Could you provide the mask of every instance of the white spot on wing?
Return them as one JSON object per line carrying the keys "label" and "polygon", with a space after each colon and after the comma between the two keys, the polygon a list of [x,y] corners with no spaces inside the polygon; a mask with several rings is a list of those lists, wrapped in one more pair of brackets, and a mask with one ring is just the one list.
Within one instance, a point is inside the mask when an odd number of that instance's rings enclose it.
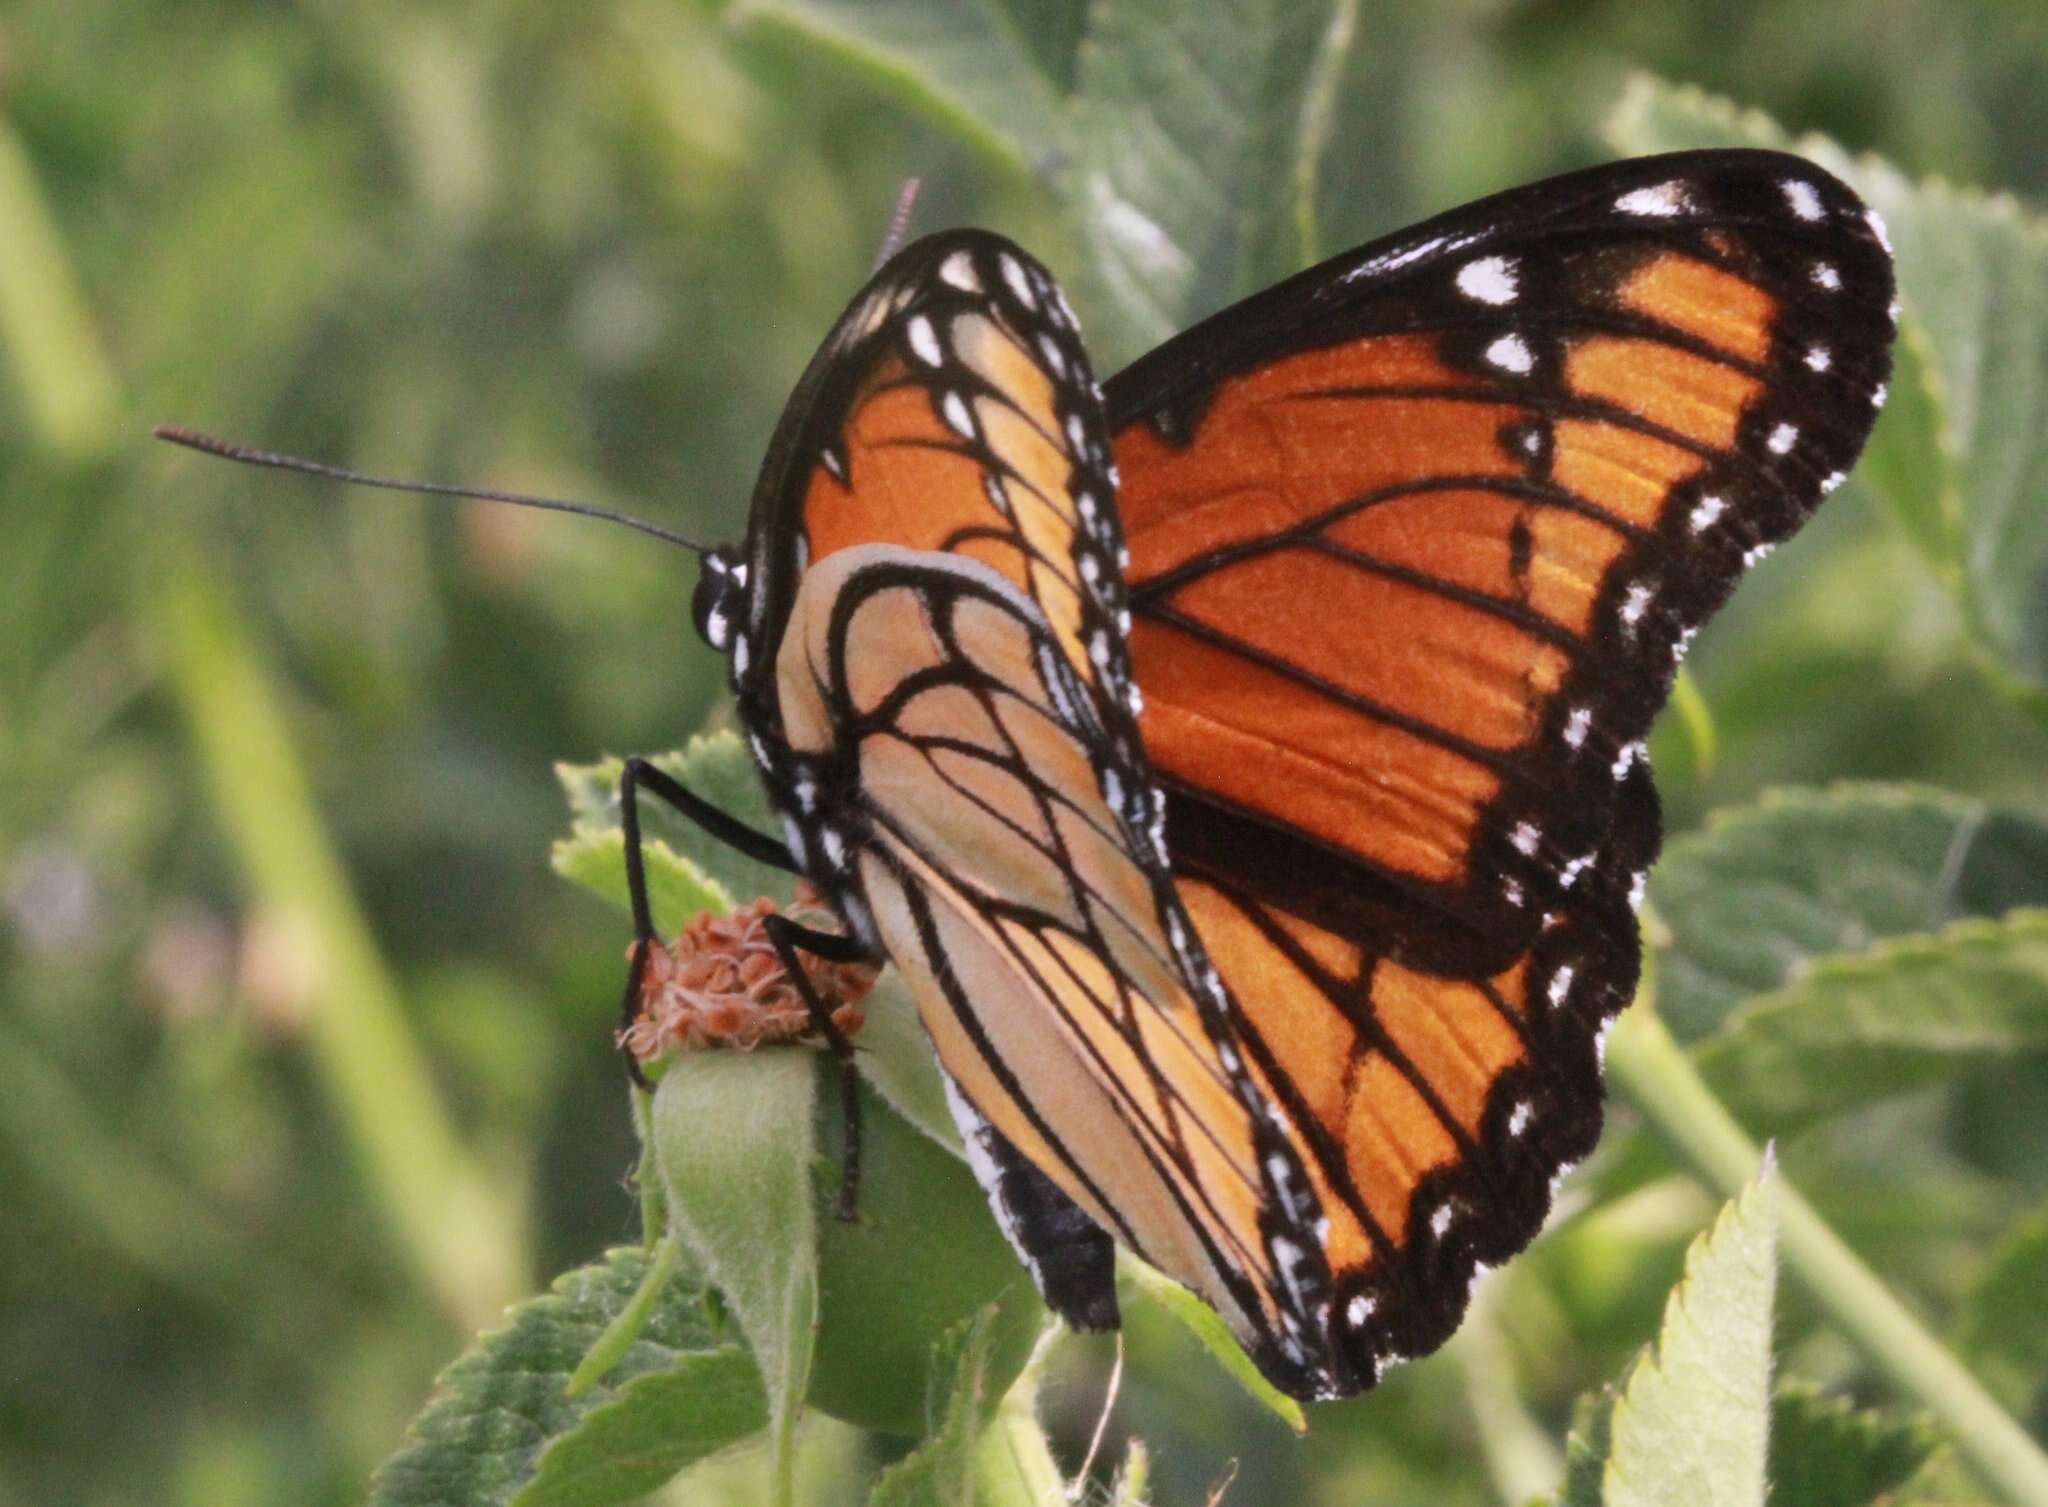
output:
{"label": "white spot on wing", "polygon": [[1364,1294],[1358,1294],[1350,1300],[1346,1308],[1346,1321],[1354,1329],[1363,1328],[1375,1310],[1376,1304],[1374,1299]]}
{"label": "white spot on wing", "polygon": [[1534,368],[1534,358],[1527,344],[1517,334],[1506,334],[1494,340],[1485,351],[1485,359],[1497,368],[1519,375],[1526,374]]}
{"label": "white spot on wing", "polygon": [[1646,892],[1647,870],[1638,870],[1632,876],[1628,897],[1628,903],[1632,912],[1639,912],[1644,902]]}
{"label": "white spot on wing", "polygon": [[1575,972],[1573,965],[1566,964],[1559,967],[1550,982],[1547,991],[1547,997],[1552,1007],[1558,1007],[1562,1005],[1569,991]]}
{"label": "white spot on wing", "polygon": [[1624,213],[1655,218],[1666,218],[1676,216],[1690,207],[1681,182],[1674,180],[1657,185],[1633,190],[1617,198],[1613,207]]}
{"label": "white spot on wing", "polygon": [[1467,263],[1456,275],[1456,286],[1465,296],[1489,305],[1504,306],[1513,302],[1518,294],[1517,266],[1511,259],[1501,256],[1488,256]]}
{"label": "white spot on wing", "polygon": [[1842,282],[1838,270],[1830,263],[1823,261],[1814,263],[1811,275],[1814,283],[1825,291],[1832,292],[1841,290]]}
{"label": "white spot on wing", "polygon": [[1783,455],[1790,452],[1797,440],[1799,431],[1796,426],[1788,423],[1779,423],[1771,432],[1767,440],[1767,448],[1774,454]]}
{"label": "white spot on wing", "polygon": [[1637,582],[1630,586],[1620,610],[1621,621],[1631,632],[1639,624],[1647,609],[1653,594],[1652,589],[1647,583]]}
{"label": "white spot on wing", "polygon": [[1777,546],[1771,542],[1762,542],[1745,551],[1742,562],[1745,568],[1751,568],[1769,556]]}
{"label": "white spot on wing", "polygon": [[944,356],[934,328],[926,315],[918,314],[908,321],[906,331],[913,354],[925,364],[936,367],[942,364]]}
{"label": "white spot on wing", "polygon": [[1510,1137],[1519,1137],[1525,1132],[1532,1117],[1532,1106],[1526,1101],[1518,1101],[1512,1109],[1507,1128]]}
{"label": "white spot on wing", "polygon": [[977,293],[982,292],[982,284],[969,253],[963,250],[952,253],[942,262],[939,273],[940,278],[952,286],[966,292]]}
{"label": "white spot on wing", "polygon": [[1841,471],[1833,471],[1823,478],[1820,489],[1822,496],[1830,495],[1841,486],[1846,479],[1846,473]]}
{"label": "white spot on wing", "polygon": [[1832,363],[1831,353],[1825,345],[1816,344],[1808,348],[1804,358],[1805,366],[1816,373],[1828,371]]}
{"label": "white spot on wing", "polygon": [[999,266],[1005,282],[1016,299],[1027,309],[1036,310],[1038,306],[1037,298],[1026,277],[1022,266],[1010,252],[1004,250],[999,257]]}
{"label": "white spot on wing", "polygon": [[1540,838],[1539,828],[1527,821],[1518,822],[1511,834],[1511,844],[1525,856],[1533,856],[1538,846]]}
{"label": "white spot on wing", "polygon": [[1879,244],[1888,255],[1892,254],[1893,247],[1888,234],[1886,223],[1877,209],[1871,208],[1866,211],[1866,221]]}
{"label": "white spot on wing", "polygon": [[1590,725],[1590,709],[1582,707],[1572,709],[1563,732],[1564,741],[1575,750],[1584,744]]}
{"label": "white spot on wing", "polygon": [[1794,215],[1803,221],[1814,222],[1823,218],[1824,211],[1818,191],[1812,184],[1803,180],[1789,178],[1782,181],[1780,186]]}
{"label": "white spot on wing", "polygon": [[942,413],[949,426],[965,437],[973,439],[975,432],[973,418],[963,397],[957,391],[946,391],[941,402]]}
{"label": "white spot on wing", "polygon": [[1692,532],[1699,533],[1711,526],[1724,512],[1727,505],[1725,499],[1717,494],[1704,495],[1689,516],[1689,525]]}
{"label": "white spot on wing", "polygon": [[1453,1218],[1453,1210],[1449,1204],[1442,1204],[1432,1213],[1429,1220],[1429,1226],[1433,1236],[1441,1240],[1448,1232]]}
{"label": "white spot on wing", "polygon": [[1055,376],[1063,380],[1067,377],[1068,371],[1066,359],[1058,344],[1049,333],[1041,333],[1038,338],[1039,348],[1047,366]]}

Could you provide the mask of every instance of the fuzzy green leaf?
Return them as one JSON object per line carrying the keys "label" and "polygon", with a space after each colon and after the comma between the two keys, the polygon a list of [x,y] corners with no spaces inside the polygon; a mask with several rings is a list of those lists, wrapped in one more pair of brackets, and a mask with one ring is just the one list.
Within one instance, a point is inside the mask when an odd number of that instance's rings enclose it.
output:
{"label": "fuzzy green leaf", "polygon": [[1307,1432],[1307,1421],[1300,1404],[1268,1382],[1215,1310],[1177,1282],[1142,1261],[1120,1251],[1118,1263],[1120,1287],[1153,1303],[1181,1324],[1251,1396],[1297,1433]]}
{"label": "fuzzy green leaf", "polygon": [[2048,489],[2048,448],[2038,442],[2048,423],[2048,223],[2024,213],[2009,196],[1984,194],[1933,180],[1915,182],[1873,155],[1853,157],[1823,137],[1791,139],[1769,118],[1696,91],[1638,76],[1608,123],[1608,136],[1625,150],[1639,152],[1716,145],[1789,146],[1844,178],[1883,216],[1895,247],[1903,313],[1900,382],[1919,385],[1901,413],[1880,426],[1866,483],[1878,487],[1956,599],[1974,639],[1990,658],[1996,680],[2038,715],[2048,715],[2048,511],[2038,504]]}
{"label": "fuzzy green leaf", "polygon": [[2048,1291],[2048,1205],[2041,1205],[2016,1221],[1992,1252],[1965,1303],[1957,1338],[1960,1351],[1989,1389],[2018,1414],[2036,1416],[2048,1399],[2048,1305],[2042,1298]]}
{"label": "fuzzy green leaf", "polygon": [[[650,907],[658,934],[671,935],[692,916],[704,911],[729,912],[735,901],[724,886],[658,838],[647,838],[643,833],[642,854]],[[586,831],[554,841],[549,860],[557,873],[626,910],[630,908],[623,833],[615,827],[604,831]]]}
{"label": "fuzzy green leaf", "polygon": [[[723,911],[764,894],[786,902],[793,890],[789,875],[740,855],[643,790],[638,800],[650,891],[658,928],[666,933],[706,908]],[[624,760],[612,758],[588,765],[557,764],[556,771],[571,810],[571,835],[556,842],[551,858],[557,871],[623,907],[628,903],[617,793]],[[652,758],[652,762],[697,795],[755,830],[772,834],[776,827],[756,767],[736,734],[723,732],[692,737],[683,749]]]}
{"label": "fuzzy green leaf", "polygon": [[1085,260],[1114,324],[1101,344],[1109,356],[1128,358],[1181,329],[1195,312],[1212,307],[1295,266],[1293,210],[1308,91],[1326,70],[1315,67],[1320,50],[1345,44],[1349,34],[1331,27],[1330,0],[1251,0],[1243,4],[1191,8],[1171,0],[1099,0],[1088,12],[1073,103],[1078,159],[1070,196],[1089,254]]}
{"label": "fuzzy green leaf", "polygon": [[1019,172],[1036,169],[1056,157],[1061,147],[1059,101],[1013,16],[995,0],[747,0],[731,13],[739,26],[821,52],[868,76],[878,88],[907,106],[934,117],[976,148]]}
{"label": "fuzzy green leaf", "polygon": [[[637,1338],[607,1375],[576,1399],[565,1395],[569,1378],[590,1346],[632,1299],[648,1266],[644,1250],[622,1249],[556,1280],[548,1294],[515,1307],[505,1328],[484,1336],[438,1378],[432,1396],[410,1430],[408,1444],[376,1473],[369,1500],[378,1507],[440,1507],[444,1504],[574,1503],[581,1507],[634,1499],[694,1459],[757,1432],[765,1415],[750,1359],[711,1332],[697,1289],[678,1281],[660,1294]],[[536,1484],[541,1476],[556,1477],[558,1460],[572,1466],[578,1493],[558,1496]],[[635,1461],[644,1448],[647,1420],[659,1417],[667,1434],[659,1460]]]}
{"label": "fuzzy green leaf", "polygon": [[1659,958],[1658,1009],[1681,1041],[1710,1036],[1742,1000],[1793,984],[1818,957],[1862,951],[1879,939],[1933,931],[1968,917],[1996,917],[2019,905],[2048,903],[2048,824],[1974,800],[1918,787],[1859,785],[1773,792],[1755,805],[1715,815],[1704,831],[1674,840],[1652,878],[1649,892],[1667,935]]}
{"label": "fuzzy green leaf", "polygon": [[1904,1483],[1930,1458],[1942,1440],[1927,1420],[1855,1408],[1845,1400],[1826,1397],[1808,1383],[1787,1383],[1772,1401],[1769,1470],[1772,1501],[1792,1507],[1869,1507]]}
{"label": "fuzzy green leaf", "polygon": [[[1005,1389],[1024,1367],[1048,1319],[1033,1284],[992,1218],[983,1192],[964,1162],[867,1095],[857,1218],[841,1221],[822,1208],[818,1226],[820,1322],[808,1398],[810,1407],[868,1429],[918,1438],[931,1426],[930,1382],[948,1337],[965,1321],[992,1305],[998,1312],[985,1374],[992,1389]],[[819,1182],[824,1199],[835,1197],[844,1160],[844,1129],[836,1063],[821,1060],[818,1105]],[[856,1038],[865,1057],[868,1032]]]}
{"label": "fuzzy green leaf", "polygon": [[638,1502],[685,1467],[715,1451],[759,1433],[768,1421],[760,1376],[751,1356],[737,1345],[682,1357],[670,1369],[632,1379],[618,1388],[612,1401],[592,1411],[575,1431],[556,1441],[542,1454],[534,1480],[514,1498],[511,1507],[607,1507],[611,1504]]}
{"label": "fuzzy green leaf", "polygon": [[949,1333],[932,1365],[928,1434],[917,1450],[881,1474],[870,1498],[871,1507],[972,1507],[976,1500],[976,1444],[998,1398],[987,1395],[986,1370],[994,1345],[997,1308],[992,1304]]}
{"label": "fuzzy green leaf", "polygon": [[1865,956],[1818,959],[1788,988],[1751,1000],[1728,1017],[1720,1033],[1695,1049],[1699,1071],[1739,1117],[1782,1133],[1824,1117],[1953,1075],[1971,1066],[2007,1061],[2016,1053],[2048,1050],[2048,910],[2020,910],[2001,921],[1964,921],[1934,936],[1888,940]]}
{"label": "fuzzy green leaf", "polygon": [[1765,1499],[1769,1425],[1772,1311],[1776,1273],[1775,1184],[1769,1168],[1722,1211],[1711,1230],[1695,1241],[1686,1258],[1684,1275],[1669,1299],[1657,1342],[1637,1358],[1619,1387],[1581,1404],[1568,1448],[1565,1484],[1557,1501],[1565,1507],[1761,1507]]}
{"label": "fuzzy green leaf", "polygon": [[674,1230],[685,1240],[739,1321],[763,1378],[775,1450],[778,1502],[787,1502],[792,1431],[809,1382],[818,1307],[815,1234],[811,1180],[813,1156],[813,1053],[795,1049],[768,1049],[752,1053],[714,1052],[682,1053],[671,1063],[654,1092],[654,1141]]}

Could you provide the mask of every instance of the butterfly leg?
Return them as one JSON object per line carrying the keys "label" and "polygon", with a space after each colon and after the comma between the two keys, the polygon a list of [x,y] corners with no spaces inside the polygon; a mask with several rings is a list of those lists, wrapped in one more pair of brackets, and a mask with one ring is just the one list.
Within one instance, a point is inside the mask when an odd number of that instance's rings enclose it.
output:
{"label": "butterfly leg", "polygon": [[800,948],[831,962],[870,961],[868,953],[851,937],[806,928],[779,914],[770,914],[763,920],[764,929],[790,979],[807,1006],[813,1022],[839,1063],[846,1150],[836,1214],[842,1221],[855,1219],[861,1167],[862,1124],[852,1044],[833,1020],[831,1012],[817,992],[796,951]]}
{"label": "butterfly leg", "polygon": [[[620,1030],[630,1027],[638,1012],[648,953],[656,938],[648,895],[638,808],[638,791],[644,787],[718,840],[758,862],[790,872],[799,870],[785,845],[741,823],[698,796],[645,759],[634,757],[626,761],[619,788],[621,819],[629,897],[634,930],[634,942],[621,1008]],[[636,1060],[626,1053],[627,1071],[637,1086],[648,1086]]]}

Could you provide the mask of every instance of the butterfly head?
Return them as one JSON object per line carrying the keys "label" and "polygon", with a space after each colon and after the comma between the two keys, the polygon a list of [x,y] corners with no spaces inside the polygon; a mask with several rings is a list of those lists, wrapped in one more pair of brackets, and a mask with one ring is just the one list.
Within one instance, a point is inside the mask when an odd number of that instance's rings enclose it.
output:
{"label": "butterfly head", "polygon": [[748,567],[733,547],[721,546],[703,554],[700,578],[693,597],[692,612],[696,628],[708,645],[724,654],[732,651],[734,625],[744,622]]}

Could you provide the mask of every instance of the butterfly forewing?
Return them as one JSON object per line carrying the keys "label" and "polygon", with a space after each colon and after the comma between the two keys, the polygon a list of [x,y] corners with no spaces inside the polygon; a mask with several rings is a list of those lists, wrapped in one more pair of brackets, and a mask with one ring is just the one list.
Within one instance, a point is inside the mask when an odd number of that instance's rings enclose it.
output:
{"label": "butterfly forewing", "polygon": [[1883,398],[1892,329],[1892,280],[1880,230],[1848,189],[1796,157],[1730,151],[1647,159],[1573,175],[1482,202],[1307,272],[1173,340],[1107,384],[1136,617],[1131,637],[1146,749],[1169,793],[1169,845],[1183,899],[1244,1012],[1238,1027],[1266,1092],[1288,1109],[1325,1212],[1338,1342],[1366,1382],[1386,1357],[1433,1348],[1454,1327],[1474,1272],[1525,1244],[1547,1210],[1551,1180],[1598,1136],[1598,1035],[1633,991],[1640,951],[1632,912],[1659,830],[1641,745],[1689,639],[1749,566],[1797,527],[1851,466]]}

